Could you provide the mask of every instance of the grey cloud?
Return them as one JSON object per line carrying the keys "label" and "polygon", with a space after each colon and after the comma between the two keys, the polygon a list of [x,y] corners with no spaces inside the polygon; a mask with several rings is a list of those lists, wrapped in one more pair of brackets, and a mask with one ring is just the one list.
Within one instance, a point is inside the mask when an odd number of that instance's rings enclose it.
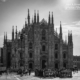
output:
{"label": "grey cloud", "polygon": [[2,2],[6,2],[8,0],[1,0]]}

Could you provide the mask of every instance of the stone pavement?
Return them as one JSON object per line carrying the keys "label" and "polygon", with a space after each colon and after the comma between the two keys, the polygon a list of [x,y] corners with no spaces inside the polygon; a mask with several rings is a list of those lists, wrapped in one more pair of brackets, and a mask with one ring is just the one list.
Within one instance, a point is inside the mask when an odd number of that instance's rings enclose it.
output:
{"label": "stone pavement", "polygon": [[33,73],[29,76],[28,74],[21,77],[20,75],[12,74],[8,74],[10,75],[2,74],[4,75],[0,76],[0,80],[80,80],[80,71],[77,73],[73,73],[73,77],[71,78],[53,78],[55,77],[51,78],[39,78],[34,76],[34,73]]}

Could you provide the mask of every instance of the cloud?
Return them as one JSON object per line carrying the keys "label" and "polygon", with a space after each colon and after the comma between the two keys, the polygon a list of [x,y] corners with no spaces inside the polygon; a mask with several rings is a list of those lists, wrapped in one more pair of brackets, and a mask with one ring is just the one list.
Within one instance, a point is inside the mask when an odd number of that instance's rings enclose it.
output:
{"label": "cloud", "polygon": [[62,25],[66,25],[68,23],[62,23]]}
{"label": "cloud", "polygon": [[2,2],[6,2],[8,0],[1,0]]}
{"label": "cloud", "polygon": [[[65,39],[65,36],[68,36],[68,30],[73,32],[72,33],[75,39],[75,35],[77,40],[77,36],[80,36],[80,21],[76,21],[71,23],[71,24],[68,24],[68,23],[62,23],[62,32],[63,32],[63,39]],[[57,31],[59,33],[60,32],[60,26],[59,25],[57,26],[57,25],[55,26],[55,31],[57,27]],[[80,38],[78,38],[80,40]],[[76,40],[75,41],[76,41]],[[75,42],[76,43],[76,42]]]}
{"label": "cloud", "polygon": [[76,21],[71,23],[75,25],[73,26],[80,27],[80,21]]}
{"label": "cloud", "polygon": [[63,31],[72,30],[73,34],[76,35],[80,35],[80,27],[79,27],[75,24],[71,24],[73,25],[63,25]]}
{"label": "cloud", "polygon": [[80,21],[79,20],[76,24],[76,25],[80,25]]}

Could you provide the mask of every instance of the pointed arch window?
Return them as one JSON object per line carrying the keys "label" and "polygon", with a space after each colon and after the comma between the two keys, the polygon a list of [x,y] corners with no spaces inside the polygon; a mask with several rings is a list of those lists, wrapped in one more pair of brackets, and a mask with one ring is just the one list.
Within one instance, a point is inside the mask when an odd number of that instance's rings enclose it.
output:
{"label": "pointed arch window", "polygon": [[67,65],[64,61],[63,66],[65,69],[67,66]]}
{"label": "pointed arch window", "polygon": [[63,58],[66,59],[67,55],[66,56],[66,52],[63,52]]}
{"label": "pointed arch window", "polygon": [[29,45],[29,49],[32,49],[32,43],[30,41]]}
{"label": "pointed arch window", "polygon": [[55,44],[55,50],[58,50],[58,44]]}
{"label": "pointed arch window", "polygon": [[46,49],[45,45],[42,46],[42,51],[45,51]]}
{"label": "pointed arch window", "polygon": [[46,31],[44,30],[42,30],[42,40],[46,40]]}
{"label": "pointed arch window", "polygon": [[22,60],[22,52],[20,52],[20,57]]}
{"label": "pointed arch window", "polygon": [[58,69],[59,64],[57,63],[55,63],[55,69]]}
{"label": "pointed arch window", "polygon": [[56,51],[55,55],[55,59],[58,59],[58,53]]}
{"label": "pointed arch window", "polygon": [[29,58],[32,58],[32,52],[29,53]]}

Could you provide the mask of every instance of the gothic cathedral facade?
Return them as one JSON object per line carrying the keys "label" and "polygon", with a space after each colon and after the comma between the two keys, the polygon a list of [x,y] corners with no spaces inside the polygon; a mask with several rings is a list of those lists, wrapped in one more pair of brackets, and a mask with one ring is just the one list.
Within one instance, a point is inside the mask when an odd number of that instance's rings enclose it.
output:
{"label": "gothic cathedral facade", "polygon": [[[62,29],[62,25],[60,21],[60,33],[58,34],[54,29],[54,25],[53,12],[51,16],[49,12],[48,22],[44,19],[41,20],[43,21],[39,21],[39,12],[37,12],[37,15],[35,11],[34,16],[34,21],[32,18],[32,23],[29,21],[31,21],[30,18],[29,8],[28,11],[28,15],[27,20],[28,18],[27,23],[25,20],[25,27],[19,32],[17,32],[17,25],[16,27],[16,31],[14,34],[14,27],[13,25],[12,33],[11,48],[10,46],[11,50],[11,55],[10,53],[11,59],[10,57],[11,61],[11,66],[10,66],[11,68],[16,70],[22,67],[25,68],[29,69],[30,67],[33,70],[37,68],[40,69],[48,68],[55,69],[60,69],[64,67],[67,68],[71,68],[73,65],[73,46],[72,33],[69,32],[68,35],[68,42],[65,42],[63,39]],[[5,43],[4,44],[4,54],[8,54],[6,50],[7,46],[6,46],[7,44],[6,43],[9,43],[7,39],[5,39],[4,42],[7,42]]]}

